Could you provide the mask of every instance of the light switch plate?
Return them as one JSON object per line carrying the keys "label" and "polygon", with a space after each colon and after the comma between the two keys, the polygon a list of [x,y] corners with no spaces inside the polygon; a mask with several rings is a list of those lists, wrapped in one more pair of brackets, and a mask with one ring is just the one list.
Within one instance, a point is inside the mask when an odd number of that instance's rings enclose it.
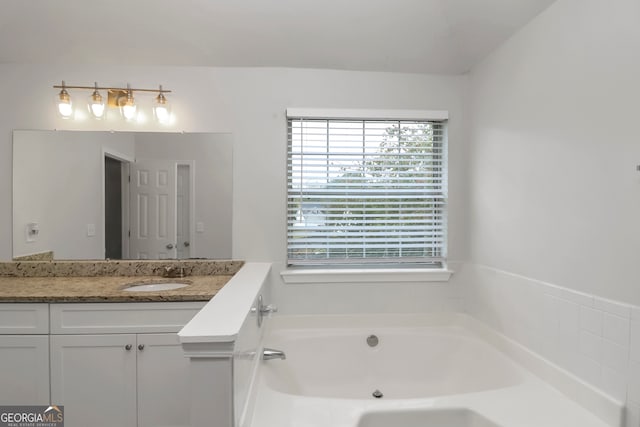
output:
{"label": "light switch plate", "polygon": [[28,223],[25,230],[26,236],[26,242],[36,242],[39,234],[39,224],[34,222],[32,223]]}

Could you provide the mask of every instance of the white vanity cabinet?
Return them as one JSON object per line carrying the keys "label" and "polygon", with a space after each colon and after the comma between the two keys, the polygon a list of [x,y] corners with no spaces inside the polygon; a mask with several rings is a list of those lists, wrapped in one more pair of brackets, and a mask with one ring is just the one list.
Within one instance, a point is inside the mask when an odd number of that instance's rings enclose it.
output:
{"label": "white vanity cabinet", "polygon": [[190,360],[185,356],[179,341],[177,334],[146,334],[137,336],[138,351],[137,356],[137,387],[138,427],[171,426],[189,426],[191,401],[189,378]]}
{"label": "white vanity cabinet", "polygon": [[205,302],[157,303],[51,304],[51,402],[65,406],[65,426],[70,427],[103,426],[136,427],[189,426],[190,401],[189,396],[189,359],[185,357],[176,333],[204,306]]}
{"label": "white vanity cabinet", "polygon": [[49,403],[49,330],[48,317],[49,311],[48,304],[19,304],[1,303],[0,308],[0,379],[2,385],[0,389],[0,405],[45,405]]}
{"label": "white vanity cabinet", "polygon": [[123,334],[107,334],[103,335],[51,335],[51,371],[52,403],[65,406],[65,424],[71,426],[113,426],[136,427],[136,357],[135,350],[125,350],[126,345],[135,345],[135,335]]}

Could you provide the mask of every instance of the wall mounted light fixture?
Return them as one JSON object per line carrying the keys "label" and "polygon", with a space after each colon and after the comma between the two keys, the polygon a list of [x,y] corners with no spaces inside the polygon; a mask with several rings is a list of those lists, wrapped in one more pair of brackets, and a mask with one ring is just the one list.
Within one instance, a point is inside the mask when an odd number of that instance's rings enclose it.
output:
{"label": "wall mounted light fixture", "polygon": [[133,92],[128,84],[127,86],[126,97],[118,97],[117,103],[120,107],[123,116],[126,120],[131,121],[135,119],[137,115],[137,106],[133,96]]}
{"label": "wall mounted light fixture", "polygon": [[105,112],[105,104],[101,95],[98,90],[98,86],[96,81],[95,85],[95,89],[91,96],[90,96],[88,105],[89,111],[95,119],[103,119]]}
{"label": "wall mounted light fixture", "polygon": [[162,85],[159,85],[160,91],[155,99],[155,103],[153,108],[154,116],[158,122],[165,124],[169,122],[170,118],[171,111],[171,107],[164,94],[162,90]]}
{"label": "wall mounted light fixture", "polygon": [[[67,119],[72,118],[73,114],[73,104],[68,90],[75,89],[93,91],[89,98],[88,105],[88,109],[92,117],[99,120],[105,116],[107,106],[113,108],[119,108],[124,119],[131,122],[137,118],[138,108],[134,98],[134,92],[148,92],[157,93],[153,107],[153,114],[157,121],[162,124],[170,123],[171,117],[170,105],[164,94],[172,92],[163,88],[161,84],[158,89],[148,89],[132,88],[128,83],[126,88],[112,87],[99,87],[97,83],[92,86],[85,86],[67,85],[63,80],[61,85],[55,85],[52,87],[60,90],[56,100],[58,113],[62,118]],[[107,102],[105,103],[99,90],[107,91]]]}
{"label": "wall mounted light fixture", "polygon": [[63,80],[62,83],[61,90],[58,96],[57,106],[58,112],[62,118],[67,119],[71,117],[73,113],[73,109],[72,104],[69,93],[67,92],[65,83]]}

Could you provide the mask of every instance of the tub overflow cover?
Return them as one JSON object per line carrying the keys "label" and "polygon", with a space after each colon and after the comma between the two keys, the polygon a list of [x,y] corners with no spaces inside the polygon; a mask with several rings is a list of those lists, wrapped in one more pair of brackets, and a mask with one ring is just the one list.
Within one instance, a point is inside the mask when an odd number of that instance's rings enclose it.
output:
{"label": "tub overflow cover", "polygon": [[378,399],[383,397],[383,393],[379,390],[375,390],[372,394],[373,397]]}
{"label": "tub overflow cover", "polygon": [[374,347],[378,345],[379,341],[378,337],[375,335],[369,335],[366,340],[368,345],[371,347]]}

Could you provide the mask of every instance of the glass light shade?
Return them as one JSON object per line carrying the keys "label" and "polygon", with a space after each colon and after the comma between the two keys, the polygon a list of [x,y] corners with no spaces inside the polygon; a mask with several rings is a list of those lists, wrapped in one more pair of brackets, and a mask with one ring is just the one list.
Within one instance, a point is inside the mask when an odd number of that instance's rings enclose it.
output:
{"label": "glass light shade", "polygon": [[128,120],[134,120],[136,116],[137,106],[134,104],[130,105],[123,105],[122,109],[122,113],[125,119]]}
{"label": "glass light shade", "polygon": [[57,109],[60,116],[64,119],[69,119],[73,114],[73,109],[72,102],[68,93],[66,89],[62,89],[57,98]]}
{"label": "glass light shade", "polygon": [[135,103],[132,92],[130,91],[128,92],[126,101],[122,104],[121,109],[122,114],[125,119],[129,121],[136,119],[137,106]]}
{"label": "glass light shade", "polygon": [[156,97],[156,102],[153,108],[154,116],[157,121],[162,124],[168,124],[170,120],[171,114],[171,107],[170,105],[162,93]]}
{"label": "glass light shade", "polygon": [[101,95],[100,95],[97,90],[89,97],[88,109],[92,116],[96,119],[102,119],[105,114],[105,104]]}

